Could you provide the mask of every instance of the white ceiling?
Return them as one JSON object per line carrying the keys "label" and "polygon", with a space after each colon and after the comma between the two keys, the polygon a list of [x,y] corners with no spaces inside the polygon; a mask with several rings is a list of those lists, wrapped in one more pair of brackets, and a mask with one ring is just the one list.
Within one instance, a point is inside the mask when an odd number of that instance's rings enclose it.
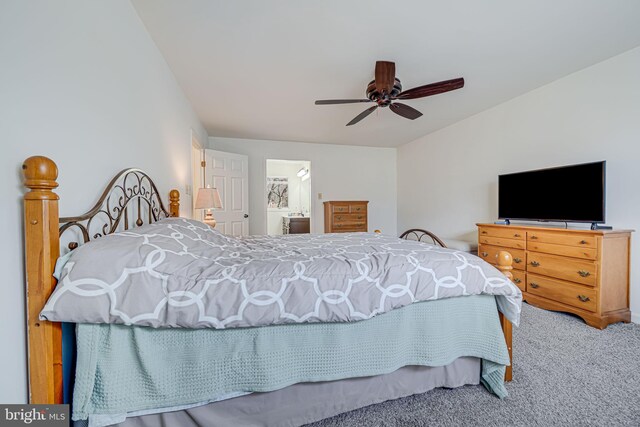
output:
{"label": "white ceiling", "polygon": [[[392,147],[403,144],[600,61],[640,45],[640,0],[457,0],[347,0],[131,0],[210,135],[216,136]],[[346,123],[366,108],[368,104],[314,106],[315,99],[363,98],[367,83],[372,79],[376,59],[396,61],[396,69],[405,89],[433,82],[463,76],[466,81],[465,89],[407,102],[425,115],[414,121],[405,120],[387,109],[380,109],[355,126],[345,127]]]}

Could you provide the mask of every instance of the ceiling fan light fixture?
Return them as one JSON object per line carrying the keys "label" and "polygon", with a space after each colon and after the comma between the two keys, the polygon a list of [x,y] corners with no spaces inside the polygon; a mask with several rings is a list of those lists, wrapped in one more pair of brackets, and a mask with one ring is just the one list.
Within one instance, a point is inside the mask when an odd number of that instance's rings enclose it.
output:
{"label": "ceiling fan light fixture", "polygon": [[419,111],[405,104],[394,102],[398,100],[409,100],[436,95],[464,87],[464,78],[458,78],[429,84],[402,91],[401,81],[395,76],[395,63],[388,61],[376,61],[375,79],[368,84],[366,94],[368,99],[316,100],[315,105],[347,104],[354,103],[373,102],[377,104],[361,113],[349,122],[347,126],[355,125],[379,107],[389,107],[395,113],[407,119],[414,120],[423,115]]}

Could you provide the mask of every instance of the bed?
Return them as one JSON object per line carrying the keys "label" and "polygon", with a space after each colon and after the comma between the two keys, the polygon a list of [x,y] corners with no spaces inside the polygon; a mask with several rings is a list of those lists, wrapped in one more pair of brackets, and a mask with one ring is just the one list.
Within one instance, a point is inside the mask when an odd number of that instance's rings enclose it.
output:
{"label": "bed", "polygon": [[[506,277],[476,257],[445,249],[424,249],[419,242],[407,242],[377,234],[334,235],[228,238],[195,221],[179,218],[179,191],[171,190],[168,210],[149,176],[136,168],[122,171],[107,186],[94,208],[79,217],[59,218],[55,162],[40,156],[25,160],[25,238],[27,286],[30,403],[73,403],[73,415],[80,425],[102,426],[203,425],[301,425],[364,406],[437,388],[481,383],[500,398],[505,396],[504,380],[511,381],[511,319],[517,322],[521,295],[509,281],[511,258],[507,251],[499,254],[498,265]],[[130,281],[110,267],[123,262],[126,270],[146,271]],[[401,281],[391,275],[411,276],[425,273],[406,287],[384,284]],[[284,286],[289,271],[313,286]],[[178,272],[191,281],[179,289],[170,288],[179,280],[164,277]],[[220,272],[243,286],[224,286],[214,280]],[[439,287],[423,285],[443,271],[439,280],[459,285]],[[447,267],[466,279],[450,282]],[[408,260],[414,271],[405,271],[397,259]],[[430,269],[421,264],[424,256],[434,260]],[[145,269],[162,255],[164,262]],[[471,278],[477,269],[484,282]],[[120,278],[116,287],[109,273]],[[114,308],[114,299],[127,302]],[[212,262],[211,251],[220,251]],[[338,287],[348,282],[348,291]]]}

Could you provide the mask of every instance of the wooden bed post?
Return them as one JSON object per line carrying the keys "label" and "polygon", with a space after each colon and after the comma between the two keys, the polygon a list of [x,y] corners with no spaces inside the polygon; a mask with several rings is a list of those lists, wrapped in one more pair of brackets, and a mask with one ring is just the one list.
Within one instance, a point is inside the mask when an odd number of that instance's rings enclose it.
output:
{"label": "wooden bed post", "polygon": [[173,217],[179,217],[180,211],[180,204],[179,200],[180,198],[180,194],[178,190],[174,189],[170,191],[169,196],[170,200],[169,207],[170,216]]}
{"label": "wooden bed post", "polygon": [[[505,337],[511,363],[511,365],[506,367],[505,376],[505,381],[512,381],[512,375],[513,360],[512,353],[512,325],[510,321],[506,319],[502,313],[499,313],[500,317],[500,320]],[[509,280],[513,280],[513,274],[511,273],[513,260],[512,255],[506,251],[500,251],[496,254],[497,262],[497,267]]]}
{"label": "wooden bed post", "polygon": [[58,195],[51,191],[58,186],[56,181],[58,173],[56,164],[51,160],[42,156],[34,156],[25,160],[22,166],[25,186],[31,190],[24,195],[25,258],[26,280],[29,388],[29,402],[33,404],[55,404],[63,402],[62,343],[62,335],[61,324],[38,320],[38,316],[47,299],[55,288],[56,282],[52,275],[59,252],[59,230]]}

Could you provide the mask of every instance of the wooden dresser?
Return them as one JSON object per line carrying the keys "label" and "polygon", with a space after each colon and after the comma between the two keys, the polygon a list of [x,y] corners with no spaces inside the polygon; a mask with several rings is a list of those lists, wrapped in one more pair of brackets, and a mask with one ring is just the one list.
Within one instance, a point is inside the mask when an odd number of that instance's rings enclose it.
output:
{"label": "wooden dresser", "polygon": [[513,225],[478,224],[478,256],[495,265],[495,255],[500,250],[507,250],[513,255],[514,281],[523,292],[524,301],[541,308],[572,313],[584,319],[588,325],[602,329],[613,322],[630,322],[629,300],[630,270],[630,242],[632,230],[583,230]]}
{"label": "wooden dresser", "polygon": [[326,201],[324,204],[324,229],[325,233],[353,232],[368,232],[368,217],[367,213],[368,201]]}

